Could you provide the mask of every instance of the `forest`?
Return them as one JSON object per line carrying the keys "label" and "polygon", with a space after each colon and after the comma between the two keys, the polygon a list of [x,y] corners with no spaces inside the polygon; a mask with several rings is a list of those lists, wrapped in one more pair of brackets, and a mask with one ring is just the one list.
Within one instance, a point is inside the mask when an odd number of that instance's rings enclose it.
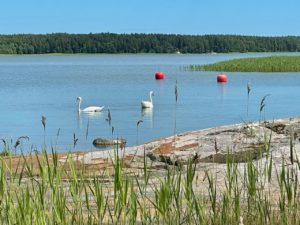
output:
{"label": "forest", "polygon": [[104,33],[76,34],[60,33],[54,33],[50,34],[24,34],[0,35],[0,54],[38,54],[61,53],[73,54],[74,53],[177,53],[206,53],[253,52],[295,52],[300,51],[300,37],[296,36],[271,37],[253,36],[229,35],[187,35],[165,34],[126,34]]}

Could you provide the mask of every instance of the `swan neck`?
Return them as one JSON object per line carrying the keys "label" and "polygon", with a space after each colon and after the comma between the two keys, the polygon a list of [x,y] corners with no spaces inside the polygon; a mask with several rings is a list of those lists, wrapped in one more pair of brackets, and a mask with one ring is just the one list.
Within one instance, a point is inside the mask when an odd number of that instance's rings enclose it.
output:
{"label": "swan neck", "polygon": [[81,100],[79,100],[78,103],[78,112],[82,111],[81,110]]}
{"label": "swan neck", "polygon": [[152,104],[152,94],[150,92],[150,101]]}

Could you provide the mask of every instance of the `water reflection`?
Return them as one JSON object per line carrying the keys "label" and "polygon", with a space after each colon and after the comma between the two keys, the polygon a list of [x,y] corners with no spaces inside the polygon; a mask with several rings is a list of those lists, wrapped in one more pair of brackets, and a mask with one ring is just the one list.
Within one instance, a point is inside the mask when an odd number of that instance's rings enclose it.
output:
{"label": "water reflection", "polygon": [[221,100],[223,100],[226,96],[226,83],[218,83],[218,89]]}
{"label": "water reflection", "polygon": [[153,128],[153,108],[142,108],[141,111],[141,115],[143,119],[144,123],[145,123],[145,122],[150,124],[150,128]]}
{"label": "water reflection", "polygon": [[77,112],[77,122],[78,128],[82,128],[83,126],[83,120],[88,119],[89,121],[91,120],[95,120],[101,118],[103,114],[102,112]]}

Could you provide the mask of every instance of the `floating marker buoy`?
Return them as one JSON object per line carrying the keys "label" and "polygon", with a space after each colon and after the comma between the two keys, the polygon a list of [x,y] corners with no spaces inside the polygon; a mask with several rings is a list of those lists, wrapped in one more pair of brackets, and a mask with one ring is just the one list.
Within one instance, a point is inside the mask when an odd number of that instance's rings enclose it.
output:
{"label": "floating marker buoy", "polygon": [[163,72],[162,72],[159,71],[155,73],[155,79],[159,80],[164,79],[165,75]]}
{"label": "floating marker buoy", "polygon": [[223,83],[227,82],[227,78],[226,74],[219,74],[217,77],[217,82],[222,82]]}

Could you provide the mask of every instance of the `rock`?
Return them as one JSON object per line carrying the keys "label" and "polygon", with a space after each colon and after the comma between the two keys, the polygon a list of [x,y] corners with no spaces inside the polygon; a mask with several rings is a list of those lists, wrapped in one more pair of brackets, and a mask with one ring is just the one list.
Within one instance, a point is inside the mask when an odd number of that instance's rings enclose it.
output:
{"label": "rock", "polygon": [[278,134],[284,134],[284,131],[286,127],[286,124],[280,123],[276,122],[278,123],[274,123],[266,122],[265,125],[265,127],[277,133]]}
{"label": "rock", "polygon": [[[298,158],[300,154],[300,118],[295,118],[292,120],[288,119],[279,119],[270,121],[235,124],[200,130],[186,132],[148,142],[138,146],[127,147],[123,157],[130,155],[144,159],[145,153],[149,162],[153,165],[159,164],[158,168],[165,168],[160,165],[182,167],[191,162],[198,164],[199,168],[213,163],[219,165],[226,164],[227,159],[231,159],[236,163],[244,163],[252,160],[256,161],[268,155],[272,155],[272,160],[277,163],[281,163],[283,156],[289,161],[291,145],[293,143],[293,149]],[[118,139],[116,140],[97,138],[93,144],[100,147],[115,145],[119,145],[120,149],[126,143],[124,139]],[[104,157],[109,158],[114,150],[113,148],[106,151],[101,151]],[[130,165],[134,168],[138,161],[130,160]]]}
{"label": "rock", "polygon": [[157,157],[151,152],[150,152],[148,153],[147,154],[147,158],[148,156],[150,160],[153,161],[157,161]]}
{"label": "rock", "polygon": [[126,143],[126,140],[121,138],[122,139],[110,139],[96,138],[95,140],[94,138],[93,144],[94,146],[99,147],[104,147],[114,145],[118,145],[122,148],[125,147]]}
{"label": "rock", "polygon": [[245,147],[244,149],[237,152],[230,151],[226,152],[213,154],[208,156],[204,158],[199,159],[198,162],[205,163],[211,163],[226,164],[228,159],[229,160],[233,161],[231,162],[240,163],[245,163],[249,161],[261,159],[267,151],[266,146],[262,143],[252,143]]}

